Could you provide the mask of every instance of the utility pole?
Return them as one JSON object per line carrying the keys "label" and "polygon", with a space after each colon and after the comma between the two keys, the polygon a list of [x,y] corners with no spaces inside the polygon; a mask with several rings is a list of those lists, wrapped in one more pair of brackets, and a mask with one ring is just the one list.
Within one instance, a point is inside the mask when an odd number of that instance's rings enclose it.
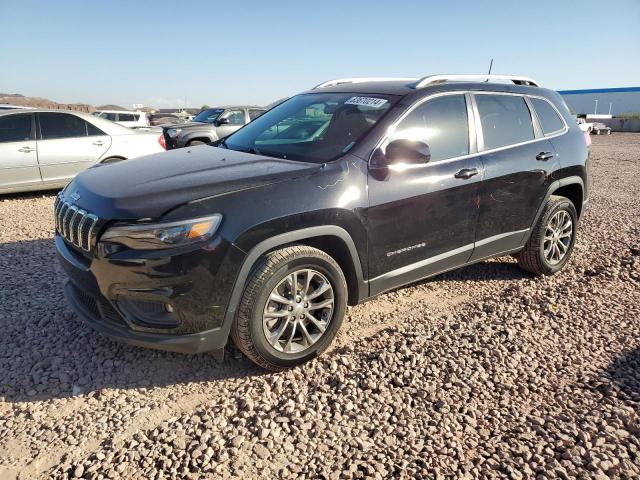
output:
{"label": "utility pole", "polygon": [[610,102],[609,115],[611,115],[612,109],[612,102]]}
{"label": "utility pole", "polygon": [[597,109],[598,101],[596,98],[595,103],[594,115],[597,114]]}

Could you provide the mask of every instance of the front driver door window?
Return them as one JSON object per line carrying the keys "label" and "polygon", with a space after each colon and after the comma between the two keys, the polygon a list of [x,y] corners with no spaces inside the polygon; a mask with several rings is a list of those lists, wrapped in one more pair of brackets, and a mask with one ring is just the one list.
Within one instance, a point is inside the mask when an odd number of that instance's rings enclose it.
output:
{"label": "front driver door window", "polygon": [[40,130],[38,142],[38,160],[40,165],[43,182],[61,183],[69,180],[81,171],[93,164],[106,152],[110,144],[110,137],[106,135],[80,117],[70,113],[47,112],[38,114]]}
{"label": "front driver door window", "polygon": [[[369,176],[369,223],[371,295],[465,263],[472,254],[477,216],[477,203],[481,174],[481,165],[478,155],[471,153],[467,101],[466,94],[437,96],[420,104],[406,115],[389,134],[381,148],[383,154],[389,141],[400,139],[416,140],[429,144],[432,158],[428,163],[392,166],[385,172],[371,170]],[[460,177],[458,172],[475,169],[477,174],[467,178]]]}
{"label": "front driver door window", "polygon": [[217,133],[219,138],[223,138],[229,135],[238,129],[246,123],[245,116],[245,110],[237,109],[225,111],[221,118],[227,119],[229,123],[221,125],[217,127]]}

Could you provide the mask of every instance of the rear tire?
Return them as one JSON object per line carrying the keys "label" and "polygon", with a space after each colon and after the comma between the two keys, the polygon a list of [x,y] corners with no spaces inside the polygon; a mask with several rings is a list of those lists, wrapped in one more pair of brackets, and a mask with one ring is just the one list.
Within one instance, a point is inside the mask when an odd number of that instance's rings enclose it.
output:
{"label": "rear tire", "polygon": [[333,341],[342,323],[347,303],[347,287],[344,275],[336,261],[323,251],[307,246],[291,246],[267,254],[258,261],[248,279],[231,332],[232,341],[251,361],[268,370],[280,370],[302,364],[321,354]]}
{"label": "rear tire", "polygon": [[532,232],[530,237],[523,250],[516,255],[519,267],[527,271],[539,275],[551,275],[560,271],[569,260],[575,243],[578,223],[577,213],[574,205],[568,198],[557,196],[551,196]]}

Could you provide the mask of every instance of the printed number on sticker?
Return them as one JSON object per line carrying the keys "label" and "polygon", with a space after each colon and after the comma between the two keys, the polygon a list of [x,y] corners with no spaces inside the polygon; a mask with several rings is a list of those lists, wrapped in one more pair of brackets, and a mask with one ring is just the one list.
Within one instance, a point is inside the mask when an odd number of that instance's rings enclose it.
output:
{"label": "printed number on sticker", "polygon": [[358,97],[352,97],[345,102],[346,105],[355,105],[366,106],[374,108],[379,108],[383,106],[388,101],[385,99],[370,97],[362,97],[356,96]]}

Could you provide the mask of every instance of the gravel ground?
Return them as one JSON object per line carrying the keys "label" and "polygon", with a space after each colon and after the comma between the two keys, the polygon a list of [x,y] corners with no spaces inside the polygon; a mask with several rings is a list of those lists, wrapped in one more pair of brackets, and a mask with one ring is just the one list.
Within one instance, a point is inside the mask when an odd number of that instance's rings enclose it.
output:
{"label": "gravel ground", "polygon": [[183,356],[115,344],[81,324],[62,299],[61,276],[51,241],[53,193],[0,198],[0,478],[390,478],[499,477],[510,478],[637,478],[640,474],[640,239],[640,134],[615,134],[610,137],[594,137],[591,200],[570,265],[555,277],[535,278],[521,272],[510,257],[479,264],[401,289],[349,310],[340,338],[331,352],[300,368],[275,374],[262,372],[241,358],[228,358],[220,365],[208,356]]}

